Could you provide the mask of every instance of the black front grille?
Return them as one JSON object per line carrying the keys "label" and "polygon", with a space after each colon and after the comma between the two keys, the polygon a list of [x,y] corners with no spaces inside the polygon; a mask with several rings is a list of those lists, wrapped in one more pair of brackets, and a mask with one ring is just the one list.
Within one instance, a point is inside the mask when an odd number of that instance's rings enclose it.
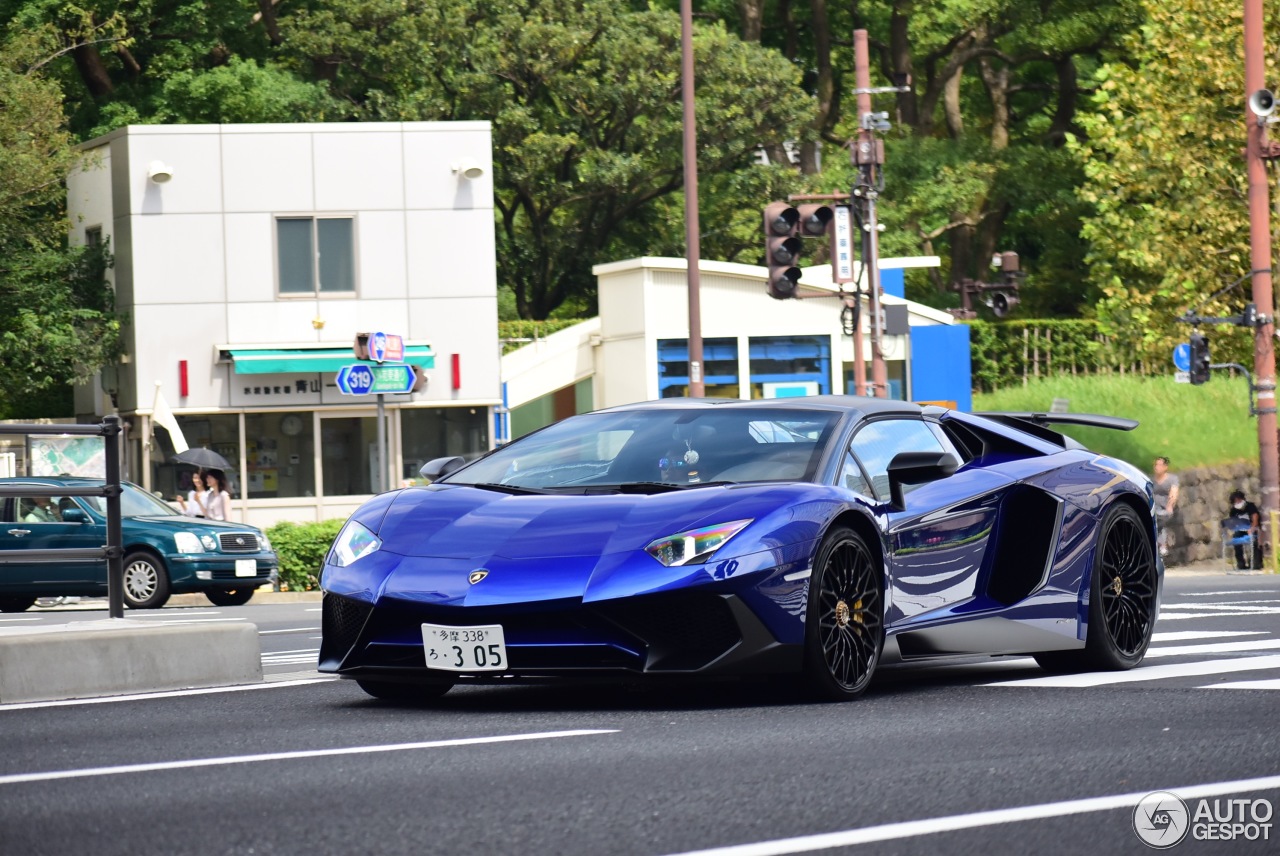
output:
{"label": "black front grille", "polygon": [[324,593],[322,601],[322,642],[320,656],[321,665],[331,660],[335,668],[347,654],[358,639],[372,609],[368,604],[328,593]]}
{"label": "black front grille", "polygon": [[260,551],[258,535],[251,533],[219,533],[220,549],[225,552],[237,552],[254,553]]}

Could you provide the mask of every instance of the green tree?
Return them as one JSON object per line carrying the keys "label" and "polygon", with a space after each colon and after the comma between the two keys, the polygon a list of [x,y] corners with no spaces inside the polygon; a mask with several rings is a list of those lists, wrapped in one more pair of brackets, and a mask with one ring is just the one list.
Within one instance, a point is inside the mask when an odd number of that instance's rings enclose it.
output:
{"label": "green tree", "polygon": [[24,412],[30,396],[59,390],[66,396],[73,381],[83,381],[118,354],[119,329],[111,290],[104,277],[110,259],[104,247],[75,249],[66,247],[67,225],[64,213],[65,179],[75,156],[65,122],[59,86],[43,77],[40,70],[56,53],[56,46],[48,29],[13,33],[0,44],[0,307],[0,409],[12,415],[51,415]]}
{"label": "green tree", "polygon": [[[1241,154],[1245,139],[1241,52],[1242,26],[1240,5],[1226,0],[1177,0],[1171,3],[1147,2],[1148,24],[1127,42],[1132,62],[1108,64],[1099,70],[1095,112],[1083,119],[1088,138],[1077,146],[1087,174],[1081,195],[1095,210],[1084,222],[1084,233],[1090,242],[1089,273],[1103,293],[1098,315],[1112,334],[1131,337],[1158,354],[1188,332],[1173,319],[1249,272],[1247,182]],[[1250,291],[1247,277],[1238,290],[1205,307],[1205,314],[1237,313]],[[1219,327],[1214,344],[1235,340],[1236,349],[1248,349],[1246,333]],[[1273,52],[1266,62],[1274,70]]]}

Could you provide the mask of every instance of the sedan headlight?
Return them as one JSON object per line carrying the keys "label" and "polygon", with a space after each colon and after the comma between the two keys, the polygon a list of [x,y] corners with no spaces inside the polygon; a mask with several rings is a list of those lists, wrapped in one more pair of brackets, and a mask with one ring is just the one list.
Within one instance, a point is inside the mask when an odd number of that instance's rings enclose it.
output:
{"label": "sedan headlight", "polygon": [[329,563],[337,567],[345,567],[381,548],[381,540],[367,528],[355,520],[349,520],[335,539],[329,558]]}
{"label": "sedan headlight", "polygon": [[200,539],[195,533],[182,531],[184,532],[176,532],[174,536],[176,549],[181,553],[200,553],[205,552]]}
{"label": "sedan headlight", "polygon": [[705,562],[722,546],[735,535],[753,521],[746,519],[686,531],[655,540],[645,548],[648,553],[664,565],[668,567]]}
{"label": "sedan headlight", "polygon": [[204,534],[199,538],[205,550],[213,552],[218,550],[218,542],[211,534]]}
{"label": "sedan headlight", "polygon": [[265,531],[260,536],[260,547],[262,551],[273,551],[271,543]]}

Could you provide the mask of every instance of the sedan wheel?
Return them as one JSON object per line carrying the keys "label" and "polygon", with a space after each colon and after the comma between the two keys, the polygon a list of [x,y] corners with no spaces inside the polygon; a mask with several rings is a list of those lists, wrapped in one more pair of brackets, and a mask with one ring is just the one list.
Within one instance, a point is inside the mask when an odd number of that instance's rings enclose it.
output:
{"label": "sedan wheel", "polygon": [[810,582],[806,618],[805,671],[809,686],[822,698],[837,701],[850,700],[860,695],[869,684],[877,666],[883,646],[883,575],[861,535],[846,527],[837,527],[828,534],[818,552]]}
{"label": "sedan wheel", "polygon": [[1101,526],[1091,582],[1087,640],[1084,650],[1065,652],[1049,652],[1036,655],[1037,663],[1050,671],[1086,670],[1128,670],[1141,662],[1150,643],[1154,627],[1157,579],[1155,560],[1147,529],[1138,513],[1129,505],[1117,504],[1108,511]]}
{"label": "sedan wheel", "polygon": [[124,558],[124,585],[123,590],[124,602],[132,609],[152,609],[162,607],[169,598],[170,590],[168,575],[162,563],[153,554],[142,552],[134,552]]}

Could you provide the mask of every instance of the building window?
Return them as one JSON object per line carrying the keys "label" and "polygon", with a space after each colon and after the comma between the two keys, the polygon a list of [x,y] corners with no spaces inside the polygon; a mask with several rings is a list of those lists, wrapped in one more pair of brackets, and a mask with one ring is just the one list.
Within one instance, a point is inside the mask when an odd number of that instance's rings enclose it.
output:
{"label": "building window", "polygon": [[310,497],[315,495],[314,435],[312,417],[310,410],[285,413],[245,413],[246,463],[245,495],[250,499]]}
{"label": "building window", "polygon": [[[737,342],[736,338],[710,338],[703,341],[703,369],[704,392],[705,397],[735,399],[739,397]],[[659,397],[663,398],[688,396],[689,383],[688,339],[662,339],[657,342],[659,368]]]}
{"label": "building window", "polygon": [[103,234],[101,226],[86,228],[84,234],[84,245],[89,248],[97,247],[103,243]]}
{"label": "building window", "polygon": [[354,218],[348,217],[281,217],[276,219],[278,274],[278,288],[281,295],[314,296],[328,294],[351,294],[355,292],[355,263]]}
{"label": "building window", "polygon": [[810,394],[830,394],[831,360],[830,338],[826,336],[784,336],[780,337],[754,337],[749,340],[751,397],[755,399]]}

